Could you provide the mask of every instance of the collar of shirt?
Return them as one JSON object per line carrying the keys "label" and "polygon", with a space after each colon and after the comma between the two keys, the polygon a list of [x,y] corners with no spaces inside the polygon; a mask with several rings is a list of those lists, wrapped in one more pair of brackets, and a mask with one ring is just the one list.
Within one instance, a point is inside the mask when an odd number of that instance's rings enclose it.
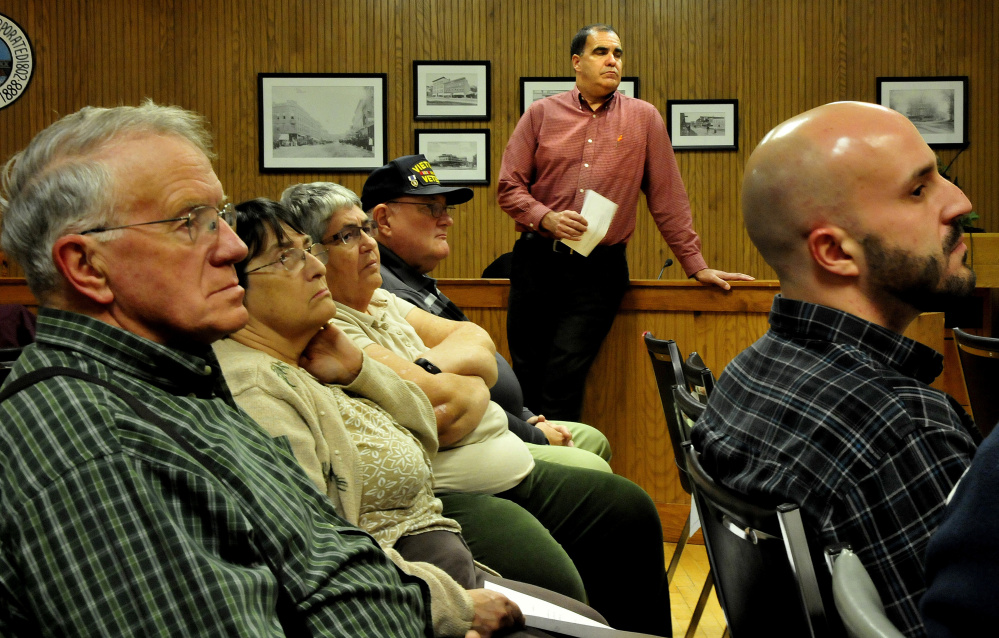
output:
{"label": "collar of shirt", "polygon": [[929,384],[943,371],[943,356],[931,348],[874,323],[867,321],[849,313],[824,306],[787,298],[777,295],[774,300],[769,321],[773,331],[789,339],[812,339],[854,346],[866,353],[870,358],[903,374]]}
{"label": "collar of shirt", "polygon": [[416,290],[423,290],[437,297],[436,280],[426,275],[419,273],[386,246],[379,244],[379,249],[381,260],[381,265],[389,270],[404,284]]}
{"label": "collar of shirt", "polygon": [[221,369],[210,346],[196,345],[186,352],[153,342],[135,334],[82,314],[42,307],[39,311],[36,339],[38,343],[71,350],[121,373],[127,377],[145,381],[176,395],[194,395],[200,398],[222,397],[232,405],[232,399],[221,373]]}
{"label": "collar of shirt", "polygon": [[[574,86],[571,92],[580,108],[580,110],[589,113],[594,112],[584,97],[582,95],[577,86]],[[601,106],[595,112],[606,111],[610,110],[615,107],[618,101],[617,99],[618,93],[616,89]]]}

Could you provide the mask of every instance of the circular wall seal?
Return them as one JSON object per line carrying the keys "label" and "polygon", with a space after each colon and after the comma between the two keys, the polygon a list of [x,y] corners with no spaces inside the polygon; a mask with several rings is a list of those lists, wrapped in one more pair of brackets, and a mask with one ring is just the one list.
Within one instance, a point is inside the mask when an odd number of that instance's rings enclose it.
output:
{"label": "circular wall seal", "polygon": [[17,23],[0,13],[0,109],[5,108],[18,99],[25,91],[32,77],[34,69],[33,51],[29,39]]}

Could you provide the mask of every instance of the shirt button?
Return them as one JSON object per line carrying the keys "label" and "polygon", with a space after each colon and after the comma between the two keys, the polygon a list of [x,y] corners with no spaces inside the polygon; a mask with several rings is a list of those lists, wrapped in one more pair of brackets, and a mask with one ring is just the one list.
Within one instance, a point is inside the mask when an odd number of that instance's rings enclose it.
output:
{"label": "shirt button", "polygon": [[595,118],[598,116],[595,114],[593,114],[592,117]]}
{"label": "shirt button", "polygon": [[339,450],[334,450],[334,455],[339,456],[341,454]]}
{"label": "shirt button", "polygon": [[584,192],[584,189],[579,189],[579,192],[582,192],[580,193]]}
{"label": "shirt button", "polygon": [[587,167],[588,169],[589,165],[588,163],[584,163],[584,167]]}
{"label": "shirt button", "polygon": [[591,139],[586,140],[589,142],[587,143],[592,143],[593,140]]}
{"label": "shirt button", "polygon": [[319,416],[325,416],[325,411],[320,411],[318,412]]}
{"label": "shirt button", "polygon": [[196,393],[192,392],[192,393],[187,394],[187,398],[191,398],[192,399],[197,398],[197,397]]}
{"label": "shirt button", "polygon": [[532,222],[531,224],[530,222],[529,227],[534,228],[534,226]]}
{"label": "shirt button", "polygon": [[207,375],[212,373],[212,369],[210,365],[205,365],[204,370],[204,374],[206,374]]}

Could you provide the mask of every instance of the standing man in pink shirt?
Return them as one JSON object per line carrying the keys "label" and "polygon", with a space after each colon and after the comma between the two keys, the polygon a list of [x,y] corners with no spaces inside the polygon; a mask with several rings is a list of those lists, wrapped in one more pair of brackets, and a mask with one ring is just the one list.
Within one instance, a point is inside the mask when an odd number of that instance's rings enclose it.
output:
{"label": "standing man in pink shirt", "polygon": [[[620,38],[610,25],[598,24],[583,27],[572,40],[571,51],[577,84],[571,91],[534,102],[523,115],[506,147],[499,176],[498,203],[515,221],[521,236],[514,245],[507,330],[514,369],[525,392],[525,404],[538,406],[547,419],[579,421],[586,375],[612,323],[630,279],[624,249],[634,230],[639,191],[643,191],[658,228],[686,273],[700,282],[730,288],[726,280],[753,280],[752,276],[709,269],[700,252],[700,240],[693,228],[689,202],[662,117],[652,104],[616,93],[622,77],[623,53]],[[588,223],[580,214],[585,190],[593,190],[619,205],[605,237],[587,257],[574,252],[558,240],[580,238]]]}

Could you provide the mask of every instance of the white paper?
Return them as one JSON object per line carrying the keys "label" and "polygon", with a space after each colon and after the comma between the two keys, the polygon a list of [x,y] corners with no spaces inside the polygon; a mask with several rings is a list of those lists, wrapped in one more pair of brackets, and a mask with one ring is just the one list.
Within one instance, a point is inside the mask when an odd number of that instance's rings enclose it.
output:
{"label": "white paper", "polygon": [[502,593],[518,605],[523,613],[530,616],[566,621],[578,624],[600,627],[606,626],[586,617],[530,595],[519,592],[486,580],[484,584],[484,588]]}
{"label": "white paper", "polygon": [[619,205],[592,190],[585,190],[584,201],[580,213],[587,221],[587,229],[578,240],[559,240],[567,246],[584,256],[588,256],[604,237]]}
{"label": "white paper", "polygon": [[692,496],[691,501],[690,522],[688,539],[694,535],[701,528],[701,524],[699,516],[699,512],[697,508],[695,499]]}

